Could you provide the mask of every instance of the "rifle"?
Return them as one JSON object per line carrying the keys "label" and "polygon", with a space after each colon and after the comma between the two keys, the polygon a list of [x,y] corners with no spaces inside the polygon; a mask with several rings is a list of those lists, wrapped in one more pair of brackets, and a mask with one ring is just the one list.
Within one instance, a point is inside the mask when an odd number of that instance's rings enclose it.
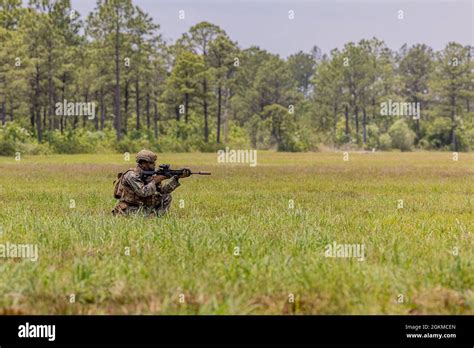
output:
{"label": "rifle", "polygon": [[[177,176],[181,176],[186,169],[190,171],[191,170],[186,168],[176,169],[170,169],[170,165],[168,164],[160,164],[158,168],[159,169],[148,171],[142,171],[142,175],[145,179],[146,178],[153,175],[161,175],[167,177],[165,178],[170,178],[176,175]],[[191,175],[211,175],[211,173],[209,172],[204,172],[200,171],[198,172],[191,172]]]}

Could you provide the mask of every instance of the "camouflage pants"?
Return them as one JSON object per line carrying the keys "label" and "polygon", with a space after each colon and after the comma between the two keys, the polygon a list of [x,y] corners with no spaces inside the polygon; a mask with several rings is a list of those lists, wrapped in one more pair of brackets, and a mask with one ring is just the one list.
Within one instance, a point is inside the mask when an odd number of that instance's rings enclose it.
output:
{"label": "camouflage pants", "polygon": [[114,216],[126,216],[132,214],[142,214],[146,216],[156,216],[160,217],[166,214],[171,206],[172,198],[171,194],[164,194],[161,196],[161,200],[159,200],[158,204],[149,206],[143,205],[133,205],[129,203],[123,201],[119,201],[115,207],[112,212]]}

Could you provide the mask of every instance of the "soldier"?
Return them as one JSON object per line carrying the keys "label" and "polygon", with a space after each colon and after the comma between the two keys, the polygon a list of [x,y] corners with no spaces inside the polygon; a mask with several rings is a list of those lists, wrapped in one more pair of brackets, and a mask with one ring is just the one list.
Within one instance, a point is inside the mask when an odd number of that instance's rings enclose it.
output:
{"label": "soldier", "polygon": [[147,150],[141,150],[136,157],[137,167],[128,170],[124,173],[119,173],[118,180],[115,187],[114,195],[119,201],[112,212],[115,216],[141,212],[147,215],[153,215],[162,216],[168,211],[172,200],[171,194],[180,184],[178,179],[188,177],[192,174],[186,168],[181,176],[173,176],[167,183],[161,184],[167,177],[160,175],[154,175],[146,179],[142,175],[142,171],[150,171],[155,169],[155,163],[157,159],[157,155],[151,151]]}

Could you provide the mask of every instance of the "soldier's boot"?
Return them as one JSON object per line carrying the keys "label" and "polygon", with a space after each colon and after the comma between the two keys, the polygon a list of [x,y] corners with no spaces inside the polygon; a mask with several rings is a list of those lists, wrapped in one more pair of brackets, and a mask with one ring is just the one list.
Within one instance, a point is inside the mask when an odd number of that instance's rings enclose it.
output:
{"label": "soldier's boot", "polygon": [[141,208],[137,207],[139,206],[133,206],[125,202],[119,201],[112,211],[113,216],[126,216],[132,213],[136,213],[140,211]]}
{"label": "soldier's boot", "polygon": [[158,216],[162,216],[166,214],[171,206],[172,198],[171,194],[163,194],[161,198],[161,202],[159,206],[157,207],[156,212]]}
{"label": "soldier's boot", "polygon": [[115,216],[125,216],[126,214],[126,210],[127,206],[124,202],[120,202],[120,200],[116,205],[112,211],[112,214]]}

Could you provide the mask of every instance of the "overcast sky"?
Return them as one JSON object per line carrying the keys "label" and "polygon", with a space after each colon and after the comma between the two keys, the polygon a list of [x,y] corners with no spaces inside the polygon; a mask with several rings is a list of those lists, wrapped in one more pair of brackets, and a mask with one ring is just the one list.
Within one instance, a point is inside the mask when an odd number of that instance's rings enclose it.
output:
{"label": "overcast sky", "polygon": [[[465,45],[473,45],[474,25],[473,0],[440,0],[392,1],[387,0],[369,1],[350,0],[342,1],[325,1],[237,0],[185,0],[134,0],[134,4],[146,11],[161,27],[160,31],[167,41],[174,41],[195,24],[201,21],[208,21],[221,27],[242,49],[255,45],[284,57],[301,50],[308,51],[317,44],[325,53],[336,47],[340,48],[347,42],[374,37],[384,40],[391,49],[398,49],[404,44],[424,43],[436,50],[442,49],[449,41],[455,41]],[[72,0],[72,6],[84,17],[95,8],[96,0]],[[179,10],[185,10],[185,19],[181,21],[178,17]],[[289,19],[289,11],[294,11],[294,20]],[[400,11],[403,11],[403,19],[398,19]]]}

